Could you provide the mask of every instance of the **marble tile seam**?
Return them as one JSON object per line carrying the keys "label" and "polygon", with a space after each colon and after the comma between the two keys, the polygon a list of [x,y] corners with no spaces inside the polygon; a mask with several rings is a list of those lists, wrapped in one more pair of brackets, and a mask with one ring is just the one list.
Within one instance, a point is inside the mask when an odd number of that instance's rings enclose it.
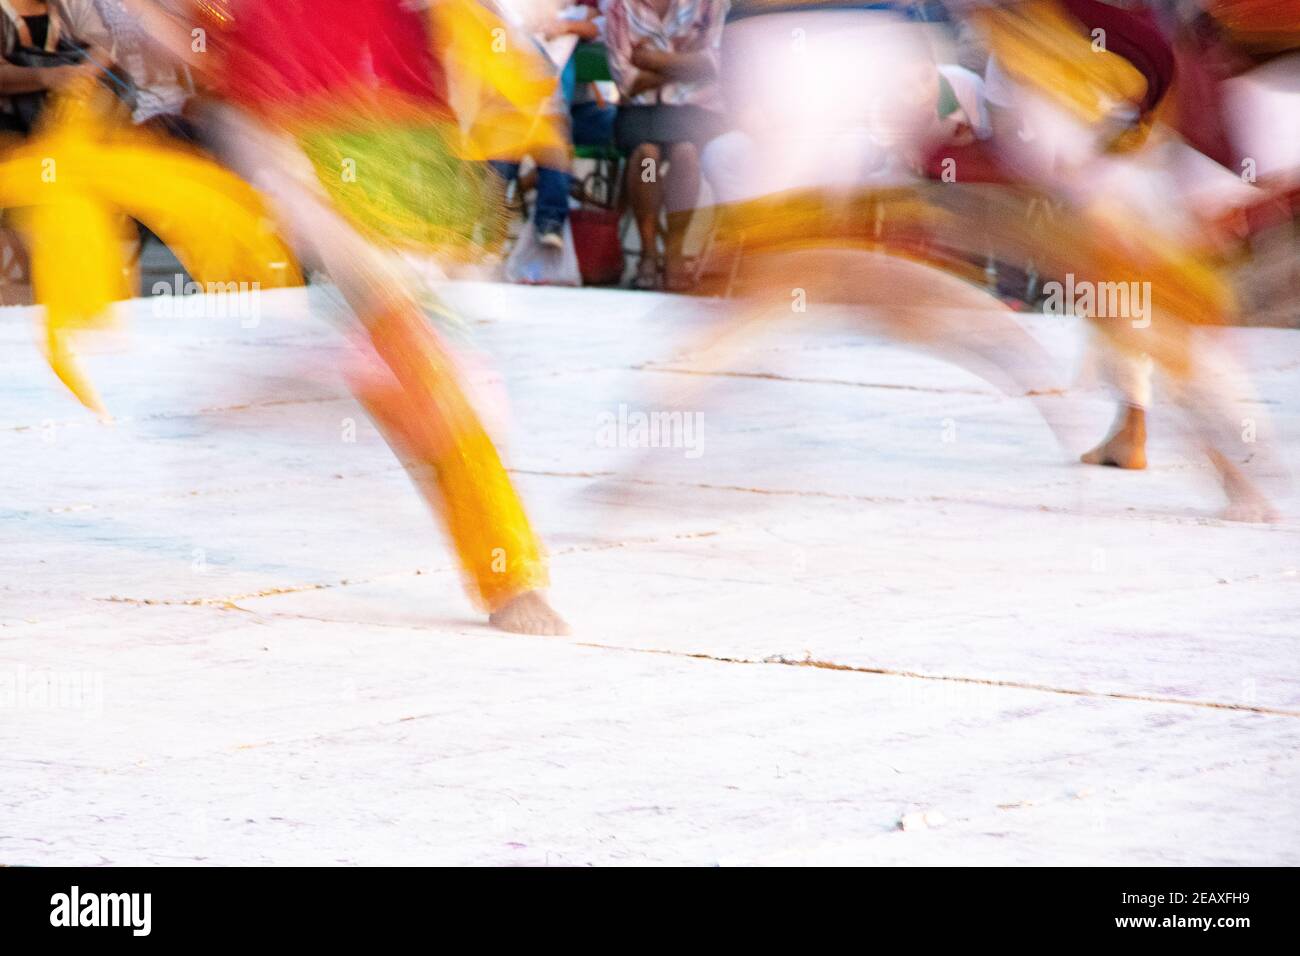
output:
{"label": "marble tile seam", "polygon": [[899,669],[850,665],[810,658],[790,658],[780,655],[758,658],[726,657],[702,653],[651,648],[642,648],[577,641],[565,641],[570,645],[643,654],[653,654],[731,664],[806,667],[851,673],[1022,690],[1075,697],[1196,707],[1208,709],[1254,713],[1263,715],[1300,718],[1300,711],[1266,706],[1114,691],[1101,691],[1082,688],[1072,688],[1027,681],[1005,680],[946,674],[935,674]]}
{"label": "marble tile seam", "polygon": [[[632,371],[648,371],[691,376],[750,379],[805,384],[840,386],[857,388],[945,394],[975,395],[993,398],[1000,398],[1002,394],[992,388],[911,385],[899,383],[866,382],[853,380],[792,376],[770,372],[714,371],[694,369],[672,365],[650,362],[627,367]],[[1043,394],[1059,394],[1055,390]]]}

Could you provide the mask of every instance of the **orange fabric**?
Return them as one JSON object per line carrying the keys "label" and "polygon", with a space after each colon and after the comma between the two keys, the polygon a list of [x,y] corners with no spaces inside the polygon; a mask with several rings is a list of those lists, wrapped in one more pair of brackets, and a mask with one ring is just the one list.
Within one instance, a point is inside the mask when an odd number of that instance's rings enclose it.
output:
{"label": "orange fabric", "polygon": [[464,391],[452,354],[418,310],[398,307],[368,322],[368,343],[378,376],[355,386],[355,390],[402,459],[414,482],[440,515],[457,554],[467,592],[480,607],[492,612],[523,592],[546,587],[548,580],[545,556],[507,472]]}

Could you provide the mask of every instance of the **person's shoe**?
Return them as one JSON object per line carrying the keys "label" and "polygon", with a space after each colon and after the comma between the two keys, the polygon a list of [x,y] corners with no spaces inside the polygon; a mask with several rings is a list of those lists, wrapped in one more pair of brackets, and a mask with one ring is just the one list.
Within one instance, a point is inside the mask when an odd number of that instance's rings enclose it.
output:
{"label": "person's shoe", "polygon": [[547,248],[559,250],[564,248],[564,240],[562,226],[555,224],[549,224],[543,227],[539,227],[537,231],[537,238],[540,245]]}
{"label": "person's shoe", "polygon": [[651,291],[659,288],[659,276],[658,263],[656,257],[642,254],[632,284],[633,289],[645,291]]}
{"label": "person's shoe", "polygon": [[666,266],[664,280],[664,289],[669,292],[676,293],[688,293],[694,290],[697,283],[694,271],[686,262],[679,258],[670,258]]}

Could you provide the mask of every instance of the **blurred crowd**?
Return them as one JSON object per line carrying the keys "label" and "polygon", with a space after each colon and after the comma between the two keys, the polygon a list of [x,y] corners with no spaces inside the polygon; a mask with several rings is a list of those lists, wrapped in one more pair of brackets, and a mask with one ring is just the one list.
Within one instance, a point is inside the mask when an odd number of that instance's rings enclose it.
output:
{"label": "blurred crowd", "polygon": [[[767,189],[812,183],[906,181],[1050,181],[1064,153],[1131,149],[1158,125],[1161,150],[1142,168],[1160,187],[1137,198],[1151,201],[1170,188],[1195,199],[1185,212],[1210,221],[1231,213],[1259,217],[1261,202],[1285,203],[1295,180],[1295,112],[1263,116],[1268,95],[1285,96],[1297,77],[1289,55],[1300,36],[1300,4],[1292,0],[1069,0],[994,4],[980,0],[922,0],[881,3],[667,0],[482,0],[508,27],[507,43],[529,48],[559,81],[545,109],[564,132],[562,142],[489,161],[516,221],[498,255],[504,275],[516,281],[575,285],[623,283],[638,289],[696,291],[729,267],[716,253],[721,208]],[[239,3],[124,0],[0,0],[0,128],[17,137],[31,133],[49,94],[92,74],[112,92],[134,123],[187,142],[203,143],[204,80],[160,44],[149,25],[158,8],[178,13],[196,6],[219,20]],[[1002,63],[980,23],[981,11],[991,6],[1051,9],[1051,15],[1027,20],[1025,29],[1073,31],[1107,62],[1110,101],[1088,122],[1107,139],[1102,145],[1037,113],[1022,77]],[[820,36],[806,52],[812,19],[829,14],[885,14],[912,24],[921,42],[887,50],[864,40],[853,57]],[[804,156],[786,148],[784,182],[747,113],[769,106],[821,123],[833,112],[841,139],[810,136]],[[918,120],[902,140],[887,144],[893,177],[882,177],[861,137],[884,141],[864,91],[902,92]],[[1041,285],[1031,263],[997,263],[989,280],[1003,296],[1033,300]],[[1250,124],[1291,125],[1267,133],[1282,142],[1256,157]],[[1260,96],[1234,105],[1242,76],[1261,76]],[[1088,78],[1044,69],[1046,84],[1087,86]],[[1021,148],[1035,122],[1051,150]],[[752,24],[787,17],[759,44]],[[22,245],[11,238],[4,254],[22,272]],[[794,135],[801,127],[786,116],[784,129]],[[1166,150],[1172,139],[1191,150]]]}

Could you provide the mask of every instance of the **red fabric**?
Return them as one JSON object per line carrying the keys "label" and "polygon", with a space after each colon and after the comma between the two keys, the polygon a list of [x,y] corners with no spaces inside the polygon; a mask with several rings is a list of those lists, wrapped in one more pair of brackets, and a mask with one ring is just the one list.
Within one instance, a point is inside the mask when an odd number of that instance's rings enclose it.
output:
{"label": "red fabric", "polygon": [[1174,91],[1174,101],[1176,106],[1175,127],[1191,146],[1225,167],[1239,171],[1237,150],[1233,147],[1226,123],[1226,105],[1222,82],[1229,73],[1213,43],[1185,35],[1177,45],[1178,78]]}
{"label": "red fabric", "polygon": [[946,160],[952,159],[952,182],[969,183],[1015,184],[1019,181],[1007,172],[1001,163],[995,149],[990,148],[989,141],[978,141],[962,146],[942,145],[927,158],[924,164],[925,176],[936,181],[943,181]]}
{"label": "red fabric", "polygon": [[230,5],[234,23],[225,36],[224,92],[230,100],[256,110],[328,100],[334,95],[395,93],[427,104],[438,113],[449,114],[444,71],[432,51],[428,22],[420,12],[407,9],[400,0],[236,0]]}
{"label": "red fabric", "polygon": [[1063,0],[1063,5],[1072,16],[1084,25],[1089,32],[1099,28],[1105,31],[1105,48],[1129,61],[1147,80],[1147,91],[1139,108],[1144,115],[1154,109],[1172,85],[1175,73],[1175,61],[1172,47],[1149,10],[1126,10],[1095,0]]}
{"label": "red fabric", "polygon": [[570,221],[580,272],[584,285],[603,285],[616,283],[621,280],[624,269],[624,256],[619,234],[619,211],[598,209],[575,209],[570,212]]}

